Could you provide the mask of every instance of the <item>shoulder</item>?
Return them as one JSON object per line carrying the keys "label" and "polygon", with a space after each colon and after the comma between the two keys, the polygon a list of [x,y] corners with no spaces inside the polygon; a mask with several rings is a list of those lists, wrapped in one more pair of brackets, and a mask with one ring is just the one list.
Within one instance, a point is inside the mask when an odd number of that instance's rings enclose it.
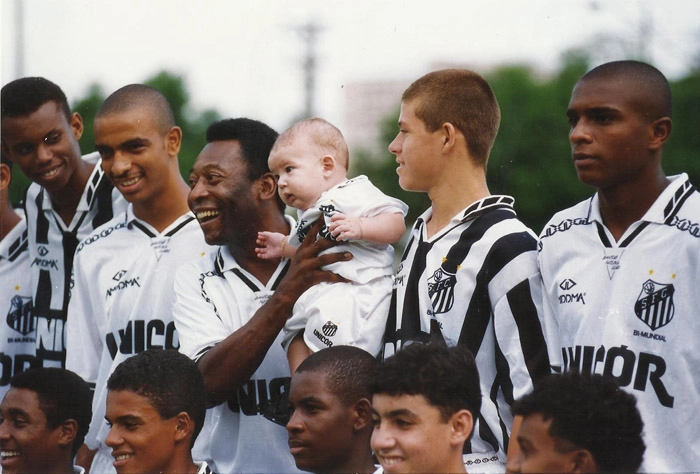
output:
{"label": "shoulder", "polygon": [[586,225],[590,224],[591,197],[571,207],[555,213],[545,225],[539,237],[541,239],[547,238],[581,225]]}
{"label": "shoulder", "polygon": [[76,249],[76,255],[81,252],[86,251],[91,251],[87,249],[99,249],[105,246],[113,245],[120,241],[119,236],[129,230],[123,213],[114,217],[109,221],[98,227],[80,243]]}

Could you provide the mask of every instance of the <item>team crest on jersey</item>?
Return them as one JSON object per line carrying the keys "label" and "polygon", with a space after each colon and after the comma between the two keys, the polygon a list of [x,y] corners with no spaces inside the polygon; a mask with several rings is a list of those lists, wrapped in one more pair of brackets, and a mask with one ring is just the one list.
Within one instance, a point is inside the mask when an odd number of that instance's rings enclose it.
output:
{"label": "team crest on jersey", "polygon": [[670,323],[673,318],[675,311],[675,306],[673,301],[673,297],[675,290],[673,284],[667,284],[659,283],[650,279],[643,283],[641,292],[634,306],[635,314],[642,321],[654,331]]}
{"label": "team crest on jersey", "polygon": [[450,311],[454,303],[454,288],[456,284],[456,278],[455,274],[447,272],[442,268],[438,268],[428,280],[428,292],[433,308],[433,314],[445,313]]}
{"label": "team crest on jersey", "polygon": [[34,319],[32,316],[32,298],[15,295],[11,300],[11,306],[6,319],[8,326],[19,332],[24,336],[34,332]]}

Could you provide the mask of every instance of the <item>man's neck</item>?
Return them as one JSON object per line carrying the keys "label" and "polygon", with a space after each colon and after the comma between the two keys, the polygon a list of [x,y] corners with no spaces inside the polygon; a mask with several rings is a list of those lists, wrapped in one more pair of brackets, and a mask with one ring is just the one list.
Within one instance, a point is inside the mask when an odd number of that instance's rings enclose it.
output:
{"label": "man's neck", "polygon": [[446,226],[461,211],[473,203],[490,195],[483,172],[471,173],[467,172],[460,175],[455,175],[455,179],[447,179],[438,186],[428,192],[432,205],[432,215],[426,225],[428,239]]}
{"label": "man's neck", "polygon": [[598,193],[601,216],[605,225],[612,234],[617,242],[630,226],[642,218],[666,188],[670,182],[662,173],[656,179],[648,180],[642,185],[637,182],[606,189],[599,189]]}
{"label": "man's neck", "polygon": [[86,162],[79,157],[76,169],[71,176],[67,184],[62,189],[53,192],[49,192],[53,209],[61,218],[66,225],[70,224],[75,214],[90,176],[95,166],[94,164]]}
{"label": "man's neck", "polygon": [[291,229],[289,224],[284,215],[279,210],[275,201],[273,200],[267,209],[262,208],[257,222],[246,223],[250,231],[241,231],[238,235],[236,241],[228,243],[227,246],[231,254],[239,265],[258,279],[261,283],[266,284],[275,272],[281,260],[277,259],[268,260],[259,258],[255,252],[257,236],[258,232],[262,230],[281,233],[285,235],[289,235]]}
{"label": "man's neck", "polygon": [[133,206],[135,216],[151,225],[159,232],[162,232],[176,220],[183,215],[190,211],[187,202],[187,196],[189,192],[189,188],[182,178],[178,177],[161,193],[153,199],[146,202],[135,202]]}

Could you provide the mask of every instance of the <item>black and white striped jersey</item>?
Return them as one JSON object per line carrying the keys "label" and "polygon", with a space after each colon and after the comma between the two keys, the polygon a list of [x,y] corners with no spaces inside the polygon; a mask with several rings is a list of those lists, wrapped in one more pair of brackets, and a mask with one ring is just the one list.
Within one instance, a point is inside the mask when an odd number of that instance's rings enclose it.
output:
{"label": "black and white striped jersey", "polygon": [[384,359],[406,344],[438,340],[450,345],[464,344],[474,353],[480,374],[483,403],[473,437],[465,446],[465,453],[482,453],[495,452],[504,463],[512,419],[510,408],[512,402],[532,389],[532,380],[550,371],[540,315],[541,282],[536,259],[536,236],[517,219],[513,207],[513,198],[508,196],[490,196],[474,203],[454,217],[446,227],[428,239],[425,224],[432,216],[432,208],[427,210],[415,224],[395,277],[391,308],[385,334]]}
{"label": "black and white striped jersey", "polygon": [[30,266],[33,288],[36,347],[36,356],[44,366],[63,366],[65,362],[64,330],[70,287],[70,278],[74,253],[78,243],[98,227],[126,209],[126,201],[105,175],[101,167],[101,161],[98,152],[83,156],[83,160],[96,165],[83,192],[75,214],[71,222],[67,226],[54,210],[49,193],[36,183],[29,186],[25,200],[25,211],[28,229],[30,260]]}

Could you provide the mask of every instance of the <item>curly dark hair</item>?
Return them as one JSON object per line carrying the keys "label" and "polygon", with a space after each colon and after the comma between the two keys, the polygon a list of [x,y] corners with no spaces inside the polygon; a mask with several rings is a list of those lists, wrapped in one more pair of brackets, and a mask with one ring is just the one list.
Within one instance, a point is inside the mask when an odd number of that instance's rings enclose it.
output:
{"label": "curly dark hair", "polygon": [[69,105],[65,94],[59,86],[45,78],[41,77],[25,77],[13,81],[5,85],[0,92],[0,115],[3,117],[22,117],[27,116],[33,113],[46,103],[52,101],[58,105],[68,121],[70,121],[71,113]]}
{"label": "curly dark hair", "polygon": [[622,390],[612,378],[596,375],[569,372],[550,375],[540,380],[533,391],[514,403],[512,407],[514,415],[528,416],[534,414],[541,414],[545,420],[552,420],[548,432],[555,440],[555,449],[565,452],[570,451],[572,443],[578,449],[582,448],[588,450],[594,458],[601,472],[636,472],[641,465],[646,447],[642,436],[643,424],[634,396]]}
{"label": "curly dark hair", "polygon": [[481,406],[481,397],[479,376],[474,357],[465,346],[448,347],[441,344],[426,344],[414,343],[399,351],[379,365],[375,371],[370,388],[373,394],[386,394],[390,396],[413,395],[422,395],[432,405],[439,409],[443,421],[447,421],[453,414],[462,409],[470,411],[474,420],[478,419]]}
{"label": "curly dark hair", "polygon": [[203,378],[194,361],[175,350],[169,350],[149,349],[127,359],[118,365],[109,378],[107,384],[108,390],[120,391],[125,390],[131,391],[147,398],[163,419],[169,419],[181,412],[187,412],[195,423],[195,429],[191,442],[192,446],[203,426],[206,410],[206,402]]}

